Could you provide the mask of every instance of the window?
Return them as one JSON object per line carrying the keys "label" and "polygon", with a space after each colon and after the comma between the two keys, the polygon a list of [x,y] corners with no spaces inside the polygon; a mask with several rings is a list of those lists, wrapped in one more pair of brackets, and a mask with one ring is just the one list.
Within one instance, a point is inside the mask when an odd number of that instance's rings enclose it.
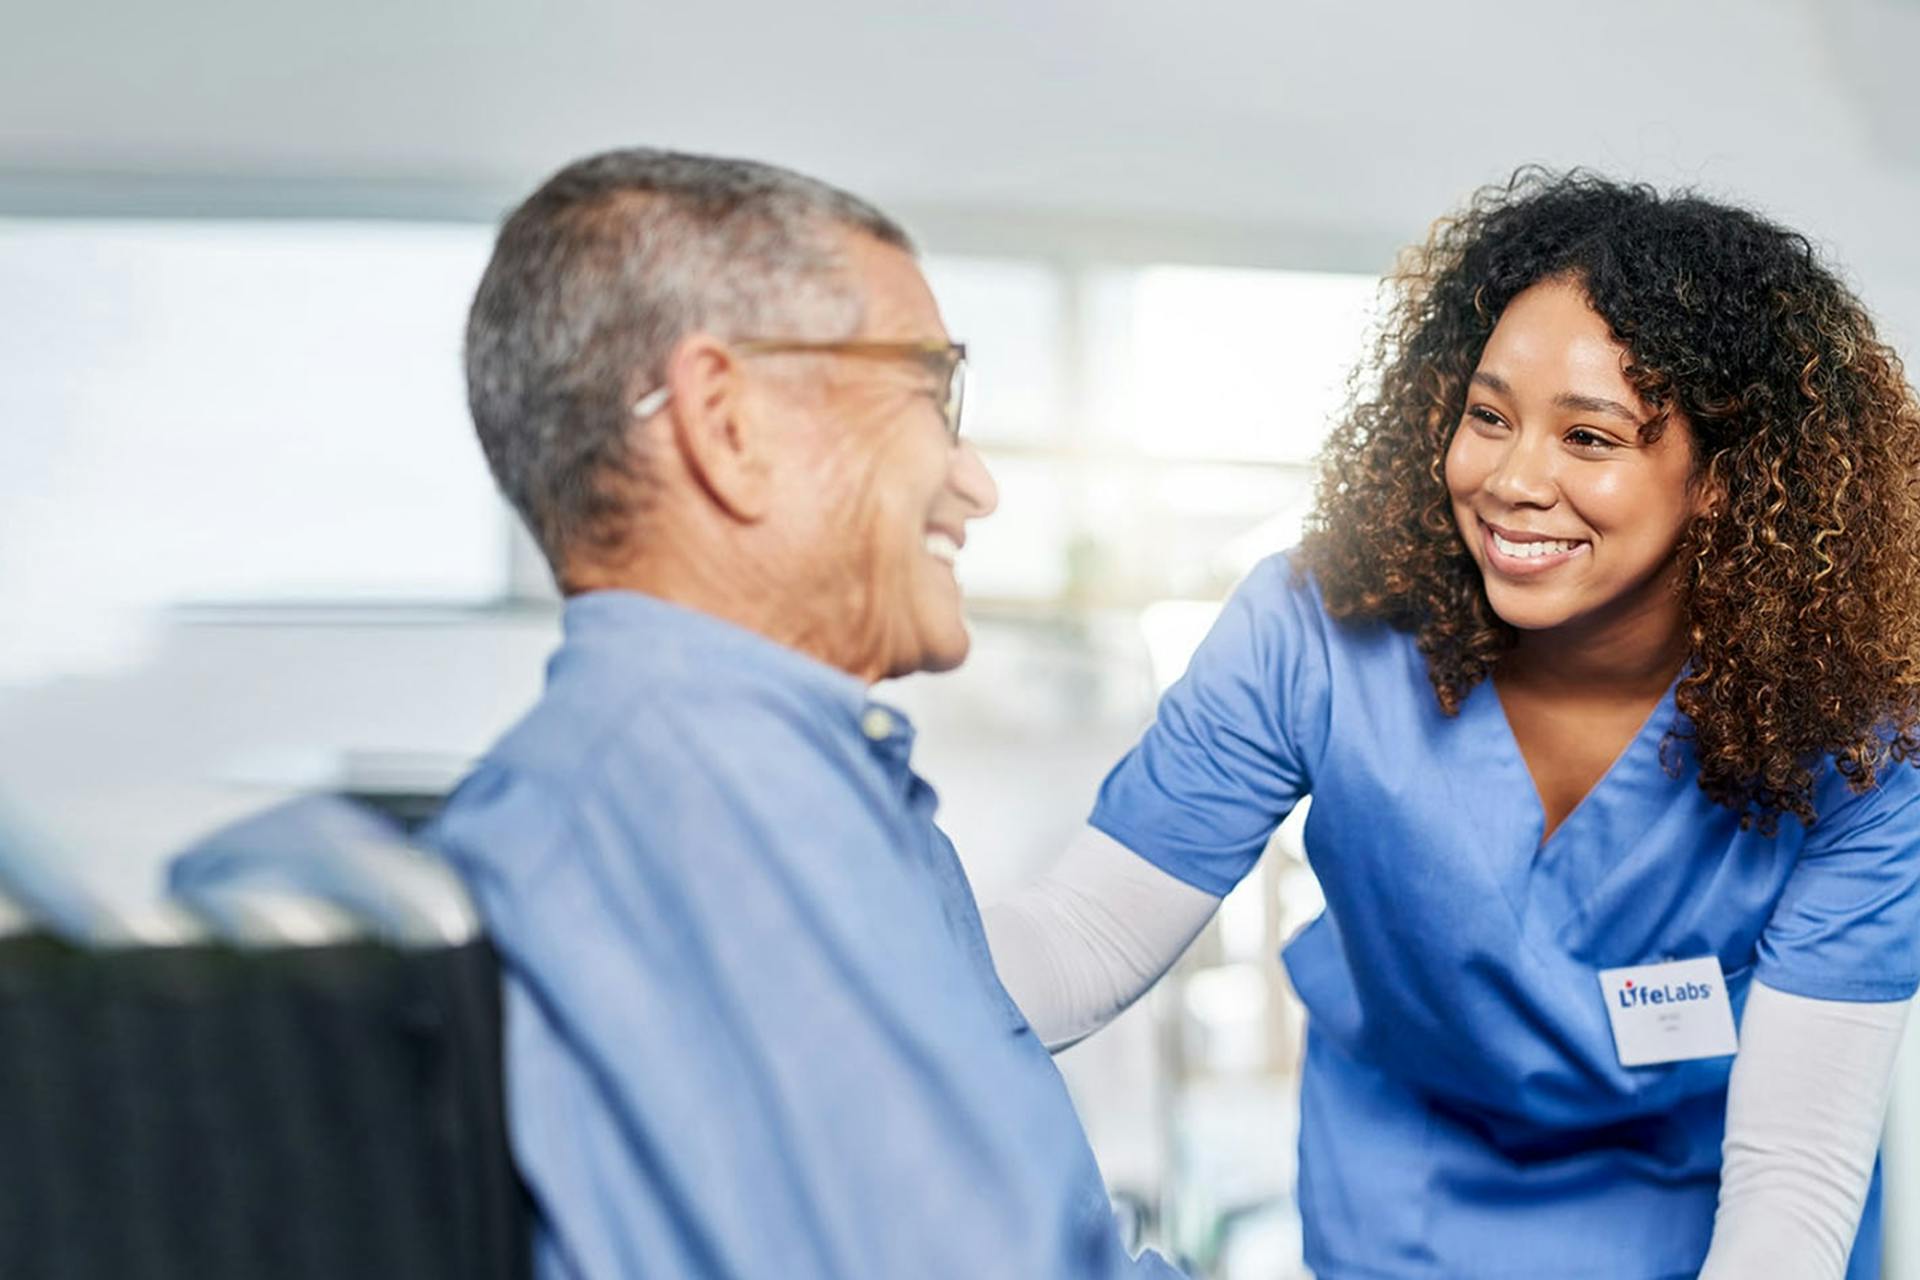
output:
{"label": "window", "polygon": [[155,605],[197,600],[483,600],[505,585],[507,523],[467,420],[459,356],[465,309],[491,245],[491,229],[476,225],[267,222],[12,222],[0,223],[0,391],[0,576],[13,623],[0,638],[0,680],[81,668],[113,658],[138,640],[128,623]]}
{"label": "window", "polygon": [[1314,455],[1345,398],[1348,377],[1367,340],[1377,284],[1372,276],[1165,266],[1084,269],[990,260],[935,258],[928,269],[951,330],[974,347],[980,390],[968,426],[1003,489],[1000,511],[975,529],[960,568],[972,602],[983,610],[1060,606],[1141,608],[1167,598],[1217,599],[1259,559],[1296,541],[1311,499]]}
{"label": "window", "polygon": [[[177,602],[486,602],[509,591],[511,517],[494,492],[466,413],[459,355],[466,306],[490,249],[493,228],[479,224],[265,221],[13,221],[0,221],[0,322],[13,337],[0,351],[0,581],[13,623],[0,638],[0,682],[86,669],[134,650],[146,612]],[[1293,541],[1310,493],[1310,460],[1362,340],[1373,287],[1370,277],[1178,267],[1089,268],[1039,259],[932,257],[926,266],[951,328],[975,353],[969,424],[1002,488],[1000,513],[978,526],[960,569],[981,612],[1142,607],[1161,599],[1217,599],[1259,556]]]}

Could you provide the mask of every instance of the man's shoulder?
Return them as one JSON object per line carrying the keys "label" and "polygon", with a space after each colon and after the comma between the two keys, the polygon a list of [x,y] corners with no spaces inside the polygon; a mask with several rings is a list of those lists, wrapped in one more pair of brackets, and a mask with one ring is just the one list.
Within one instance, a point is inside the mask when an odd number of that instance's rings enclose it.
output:
{"label": "man's shoulder", "polygon": [[511,768],[571,773],[612,752],[670,770],[689,766],[711,744],[737,744],[750,750],[763,739],[801,736],[821,742],[856,725],[856,715],[845,707],[765,671],[716,659],[705,666],[668,672],[625,671],[611,677],[602,673],[564,672],[552,679],[538,701],[487,753],[487,759]]}
{"label": "man's shoulder", "polygon": [[484,762],[502,770],[543,779],[557,785],[576,779],[615,743],[630,738],[644,745],[648,736],[634,732],[640,725],[669,723],[676,715],[676,690],[659,682],[633,681],[592,683],[563,677],[551,679],[539,699],[484,753]]}
{"label": "man's shoulder", "polygon": [[483,755],[478,772],[514,779],[543,794],[543,801],[576,811],[605,803],[666,818],[685,808],[732,801],[744,808],[778,807],[783,795],[817,813],[830,805],[836,782],[862,772],[863,741],[855,712],[832,698],[751,667],[731,667],[720,659],[704,669],[668,673],[628,670],[612,674],[582,666],[558,668],[538,702]]}

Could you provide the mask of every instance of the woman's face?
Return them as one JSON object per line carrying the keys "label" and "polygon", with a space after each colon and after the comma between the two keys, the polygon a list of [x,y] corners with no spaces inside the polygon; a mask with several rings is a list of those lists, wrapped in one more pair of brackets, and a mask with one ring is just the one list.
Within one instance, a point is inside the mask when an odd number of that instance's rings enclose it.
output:
{"label": "woman's face", "polygon": [[1464,412],[1445,457],[1445,475],[1459,532],[1481,571],[1490,603],[1500,618],[1525,633],[1560,633],[1569,638],[1612,634],[1617,628],[1652,629],[1664,641],[1679,624],[1679,606],[1669,587],[1675,543],[1705,498],[1693,483],[1692,429],[1677,410],[1657,440],[1642,441],[1638,428],[1653,415],[1623,374],[1627,354],[1576,282],[1549,279],[1515,296],[1500,318],[1468,386]]}

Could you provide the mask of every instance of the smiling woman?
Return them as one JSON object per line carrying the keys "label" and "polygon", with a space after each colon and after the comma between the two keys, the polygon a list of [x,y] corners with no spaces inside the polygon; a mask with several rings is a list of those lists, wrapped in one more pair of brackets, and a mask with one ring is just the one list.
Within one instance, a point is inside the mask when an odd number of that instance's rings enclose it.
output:
{"label": "smiling woman", "polygon": [[[1514,630],[1515,644],[1496,669],[1495,682],[1545,809],[1543,836],[1550,836],[1633,739],[1687,655],[1675,548],[1686,525],[1707,510],[1708,499],[1685,414],[1675,414],[1665,430],[1641,432],[1658,415],[1640,401],[1624,372],[1630,358],[1574,278],[1560,277],[1531,286],[1506,306],[1467,387],[1466,407],[1446,455],[1444,473],[1460,538],[1476,565],[1492,610]],[[1560,715],[1569,687],[1584,695],[1579,717]]]}
{"label": "smiling woman", "polygon": [[[1907,1006],[1920,980],[1920,560],[1920,411],[1867,314],[1799,236],[1725,204],[1584,176],[1525,173],[1445,223],[1389,284],[1398,305],[1323,456],[1317,504],[1299,551],[1267,561],[1240,586],[1141,741],[1107,776],[1083,833],[1051,876],[988,913],[1004,981],[1049,1042],[1087,1033],[1150,986],[1259,861],[1280,820],[1311,794],[1303,841],[1327,907],[1285,950],[1285,965],[1309,1018],[1301,1087],[1299,1192],[1307,1261],[1316,1276],[1796,1277],[1863,1280],[1879,1275],[1878,1137]],[[1626,984],[1700,998],[1610,1001]]]}
{"label": "smiling woman", "polygon": [[[1676,642],[1692,658],[1676,692],[1707,794],[1769,830],[1783,812],[1812,822],[1816,758],[1830,752],[1857,788],[1868,788],[1888,762],[1920,752],[1920,496],[1920,417],[1894,352],[1877,337],[1871,318],[1803,238],[1738,209],[1583,177],[1528,173],[1483,194],[1414,253],[1397,281],[1402,301],[1375,354],[1382,385],[1336,429],[1305,551],[1336,617],[1379,616],[1416,631],[1440,705],[1453,713],[1474,684],[1523,658],[1530,638],[1565,624],[1599,621],[1584,610],[1646,609],[1688,619]],[[1542,536],[1575,538],[1590,550],[1536,565],[1492,541],[1496,530],[1517,544]]]}

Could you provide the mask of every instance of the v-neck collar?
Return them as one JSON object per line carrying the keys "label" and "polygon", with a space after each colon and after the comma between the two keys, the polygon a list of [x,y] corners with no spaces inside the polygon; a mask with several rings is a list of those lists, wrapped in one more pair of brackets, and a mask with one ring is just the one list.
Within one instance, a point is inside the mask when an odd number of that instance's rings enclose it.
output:
{"label": "v-neck collar", "polygon": [[[1485,681],[1493,713],[1504,738],[1504,747],[1518,765],[1537,814],[1534,843],[1535,851],[1542,854],[1581,814],[1641,747],[1643,740],[1656,732],[1659,738],[1671,727],[1677,686],[1686,669],[1684,664],[1633,734],[1602,773],[1587,789],[1550,834],[1546,830],[1546,805],[1537,779],[1521,748],[1495,681],[1490,675]],[[1652,749],[1658,764],[1658,742]]]}
{"label": "v-neck collar", "polygon": [[1533,883],[1542,875],[1561,884],[1567,899],[1576,900],[1605,872],[1609,849],[1615,859],[1628,851],[1614,846],[1630,834],[1620,829],[1619,816],[1639,808],[1627,802],[1668,781],[1659,745],[1676,721],[1676,690],[1686,668],[1682,668],[1626,746],[1549,836],[1545,835],[1545,805],[1490,677],[1470,694],[1466,709],[1473,707],[1486,725],[1485,738],[1498,785],[1523,788],[1532,817],[1525,825],[1526,848],[1509,851],[1517,860],[1494,872],[1517,916],[1524,918],[1537,903]]}

